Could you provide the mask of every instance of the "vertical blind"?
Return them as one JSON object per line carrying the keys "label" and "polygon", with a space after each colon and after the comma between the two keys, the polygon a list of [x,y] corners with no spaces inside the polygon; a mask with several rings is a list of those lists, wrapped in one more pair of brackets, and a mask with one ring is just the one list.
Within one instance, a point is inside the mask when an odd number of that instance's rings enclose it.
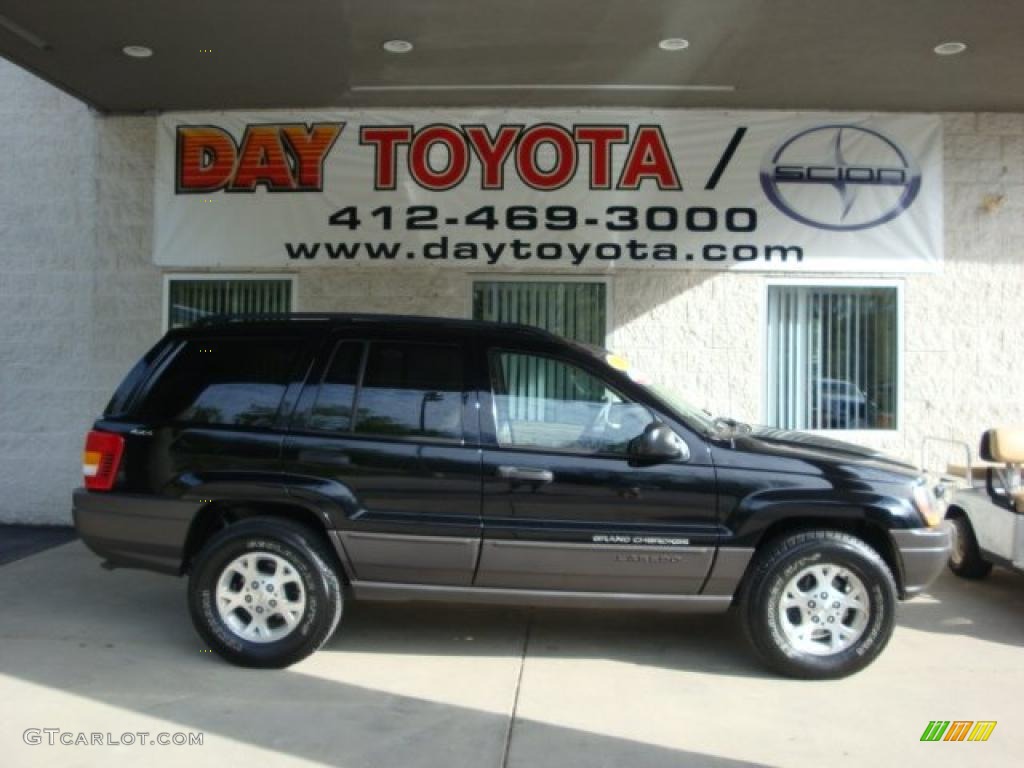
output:
{"label": "vertical blind", "polygon": [[285,313],[291,311],[291,284],[289,280],[275,279],[215,279],[211,280],[173,279],[169,285],[169,309],[168,328],[174,328],[190,325],[205,317],[221,314],[258,314]]}
{"label": "vertical blind", "polygon": [[[572,340],[604,347],[606,331],[606,284],[593,282],[513,281],[474,282],[473,311],[475,319],[536,326]],[[524,421],[544,421],[558,402],[596,397],[593,382],[573,373],[573,368],[556,361],[536,356],[511,354],[500,356],[506,399],[502,397],[502,405],[507,407],[509,419]]]}
{"label": "vertical blind", "polygon": [[767,352],[768,386],[768,417],[772,425],[787,429],[888,429],[897,427],[898,371],[898,296],[896,287],[858,287],[770,286],[768,297]]}
{"label": "vertical blind", "polygon": [[513,281],[474,282],[473,299],[474,319],[500,322],[525,324],[539,327],[575,341],[601,346],[605,344],[606,324],[606,287],[605,283],[585,282]]}

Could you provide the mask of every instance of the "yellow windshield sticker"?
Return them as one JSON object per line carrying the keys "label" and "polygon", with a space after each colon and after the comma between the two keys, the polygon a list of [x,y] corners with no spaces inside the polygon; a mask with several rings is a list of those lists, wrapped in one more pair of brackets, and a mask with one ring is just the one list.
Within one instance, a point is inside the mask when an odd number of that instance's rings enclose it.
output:
{"label": "yellow windshield sticker", "polygon": [[623,357],[613,353],[611,353],[606,356],[606,362],[612,367],[621,371],[628,371],[629,367],[628,361]]}

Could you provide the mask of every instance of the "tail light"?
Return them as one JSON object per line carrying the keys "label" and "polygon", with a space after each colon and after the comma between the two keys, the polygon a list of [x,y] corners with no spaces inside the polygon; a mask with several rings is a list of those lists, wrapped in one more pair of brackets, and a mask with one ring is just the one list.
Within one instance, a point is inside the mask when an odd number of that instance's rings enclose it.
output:
{"label": "tail light", "polygon": [[93,430],[88,433],[83,454],[83,471],[85,488],[91,490],[108,491],[113,487],[119,468],[124,449],[124,438],[117,434]]}

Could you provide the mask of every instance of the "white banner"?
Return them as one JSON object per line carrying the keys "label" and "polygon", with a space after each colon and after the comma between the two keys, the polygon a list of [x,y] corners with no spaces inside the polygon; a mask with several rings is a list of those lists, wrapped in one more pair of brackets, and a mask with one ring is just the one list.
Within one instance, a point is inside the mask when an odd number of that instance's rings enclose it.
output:
{"label": "white banner", "polygon": [[170,267],[276,268],[314,266],[452,266],[476,269],[580,269],[659,268],[904,273],[936,270],[942,261],[942,156],[940,120],[936,116],[656,110],[434,110],[166,114],[159,119],[155,201],[155,263]]}

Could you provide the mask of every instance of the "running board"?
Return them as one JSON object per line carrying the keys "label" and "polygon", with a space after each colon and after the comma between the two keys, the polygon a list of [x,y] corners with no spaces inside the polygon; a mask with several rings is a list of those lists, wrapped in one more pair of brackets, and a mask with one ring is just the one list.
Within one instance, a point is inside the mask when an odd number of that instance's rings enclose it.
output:
{"label": "running board", "polygon": [[471,587],[374,582],[353,580],[350,585],[355,599],[371,601],[433,601],[504,605],[586,608],[625,608],[683,613],[719,613],[727,610],[733,600],[729,596],[614,593]]}

